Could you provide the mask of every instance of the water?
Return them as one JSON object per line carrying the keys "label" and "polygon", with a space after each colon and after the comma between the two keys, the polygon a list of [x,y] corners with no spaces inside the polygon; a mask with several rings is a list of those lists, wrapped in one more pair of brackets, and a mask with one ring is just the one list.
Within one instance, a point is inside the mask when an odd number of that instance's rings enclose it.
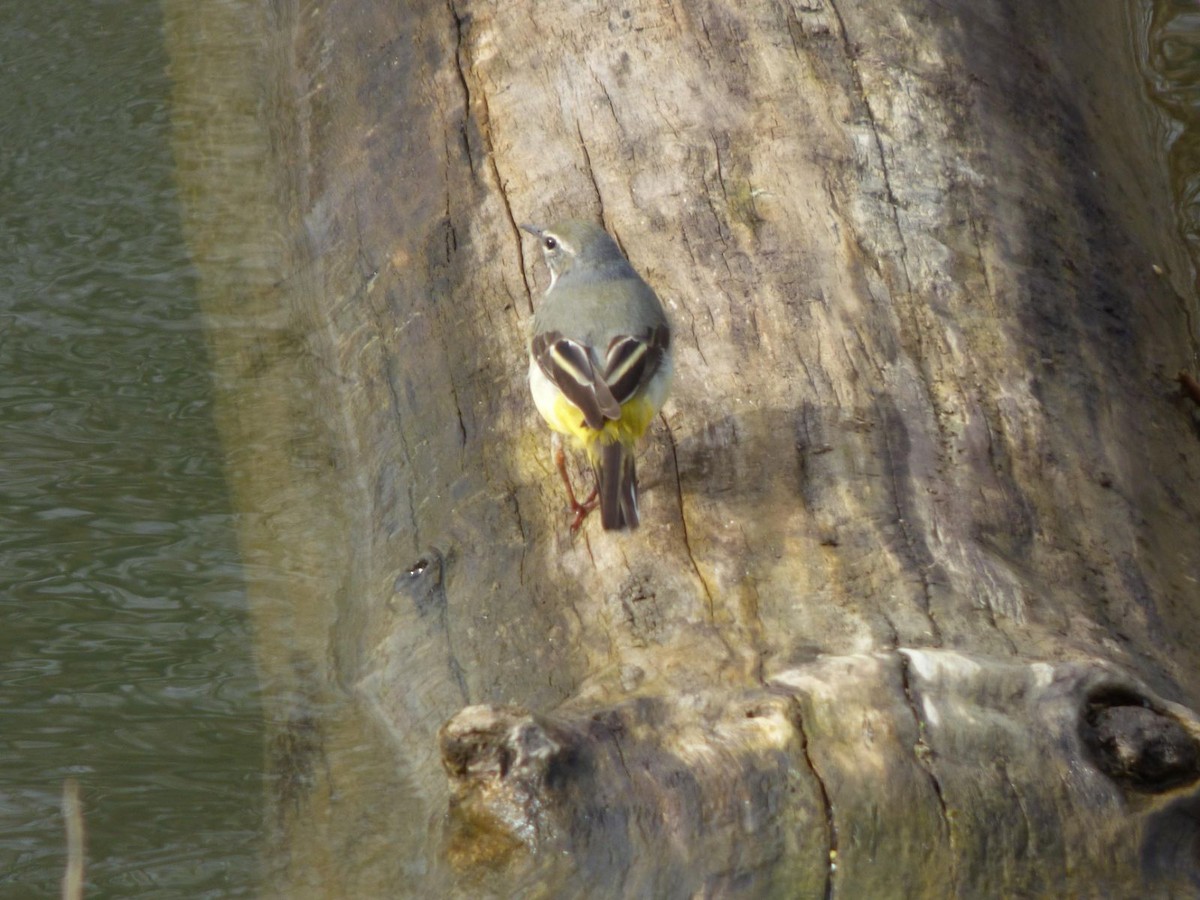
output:
{"label": "water", "polygon": [[254,895],[262,789],[262,727],[233,522],[212,415],[212,393],[194,281],[180,229],[170,138],[169,84],[158,0],[5,2],[0,22],[0,518],[0,897],[55,896],[66,853],[59,807],[63,778],[73,774],[81,783],[88,836],[88,897],[230,897]]}

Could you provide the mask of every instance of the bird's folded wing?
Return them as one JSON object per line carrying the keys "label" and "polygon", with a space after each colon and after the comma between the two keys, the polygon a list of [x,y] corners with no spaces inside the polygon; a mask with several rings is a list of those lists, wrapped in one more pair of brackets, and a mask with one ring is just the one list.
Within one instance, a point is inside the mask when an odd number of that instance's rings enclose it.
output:
{"label": "bird's folded wing", "polygon": [[669,329],[664,325],[653,329],[647,337],[625,335],[616,337],[610,342],[606,355],[603,379],[617,402],[622,404],[635,395],[642,386],[647,383],[659,368],[664,354],[669,346]]}
{"label": "bird's folded wing", "polygon": [[531,347],[534,358],[541,370],[572,404],[579,408],[588,426],[594,429],[602,428],[606,420],[618,420],[621,414],[620,405],[602,375],[598,373],[587,348],[578,342],[562,337],[559,332],[551,331],[534,336]]}

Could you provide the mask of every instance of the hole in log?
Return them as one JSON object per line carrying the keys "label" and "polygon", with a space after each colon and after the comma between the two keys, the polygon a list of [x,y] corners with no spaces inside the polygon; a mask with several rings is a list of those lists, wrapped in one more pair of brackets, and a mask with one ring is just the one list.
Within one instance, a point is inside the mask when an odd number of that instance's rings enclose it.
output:
{"label": "hole in log", "polygon": [[1081,726],[1081,736],[1096,766],[1115,781],[1133,790],[1150,793],[1162,793],[1200,779],[1200,750],[1195,739],[1173,716],[1157,708],[1145,698],[1124,689],[1108,689],[1089,698]]}

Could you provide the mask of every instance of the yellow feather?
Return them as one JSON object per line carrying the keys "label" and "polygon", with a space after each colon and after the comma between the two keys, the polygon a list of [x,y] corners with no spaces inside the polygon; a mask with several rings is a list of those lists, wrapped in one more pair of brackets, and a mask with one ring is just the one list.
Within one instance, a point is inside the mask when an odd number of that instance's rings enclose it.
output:
{"label": "yellow feather", "polygon": [[587,452],[589,458],[595,463],[602,447],[617,441],[631,448],[647,430],[657,411],[651,403],[642,395],[635,396],[621,406],[621,418],[606,422],[602,429],[596,430],[588,427],[579,409],[559,393],[554,402],[552,412],[546,419],[551,428],[570,437]]}
{"label": "yellow feather", "polygon": [[571,438],[575,444],[586,451],[591,462],[596,463],[603,447],[617,441],[630,448],[643,436],[661,407],[670,379],[670,362],[647,389],[637,393],[621,406],[621,418],[606,422],[603,428],[598,430],[588,427],[581,410],[572,403],[553,385],[532,359],[529,370],[530,386],[538,411],[552,429]]}

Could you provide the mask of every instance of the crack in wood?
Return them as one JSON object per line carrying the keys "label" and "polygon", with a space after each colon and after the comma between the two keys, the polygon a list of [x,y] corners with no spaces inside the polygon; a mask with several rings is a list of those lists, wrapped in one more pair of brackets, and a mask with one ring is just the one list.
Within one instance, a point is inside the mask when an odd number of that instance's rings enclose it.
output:
{"label": "crack in wood", "polygon": [[414,540],[414,549],[422,544],[416,513],[415,478],[413,456],[404,427],[405,418],[402,414],[402,406],[401,399],[396,387],[396,373],[391,354],[384,353],[383,360],[386,375],[385,380],[397,423],[397,431],[402,456],[406,471],[405,483],[410,524],[413,532]]}
{"label": "crack in wood", "polygon": [[830,0],[829,4],[837,20],[846,59],[857,96],[863,107],[869,128],[880,162],[881,172],[886,196],[891,214],[891,219],[899,244],[899,261],[904,280],[904,293],[909,296],[913,291],[907,263],[907,245],[899,219],[899,205],[893,188],[883,144],[881,131],[858,68],[857,55],[851,42],[845,22],[837,2]]}
{"label": "crack in wood", "polygon": [[407,568],[395,581],[393,590],[404,593],[422,618],[433,612],[436,620],[435,626],[430,633],[439,632],[444,639],[448,668],[464,705],[469,705],[471,701],[464,670],[455,651],[449,621],[450,606],[445,588],[447,560],[445,555],[436,547],[431,546],[426,548],[418,560]]}
{"label": "crack in wood", "polygon": [[586,172],[591,183],[598,207],[600,220],[611,233],[605,210],[604,202],[595,174],[591,158],[579,121],[576,119],[576,127],[579,144],[584,158]]}
{"label": "crack in wood", "polygon": [[453,0],[447,0],[447,6],[453,20],[455,32],[455,52],[456,72],[463,97],[463,107],[464,113],[460,131],[467,158],[468,166],[473,176],[477,175],[471,148],[468,126],[471,114],[472,97],[467,75],[468,54],[464,32],[464,18],[458,13]]}
{"label": "crack in wood", "polygon": [[1024,824],[1024,838],[1020,852],[1021,858],[1030,859],[1035,858],[1038,849],[1034,840],[1035,828],[1021,792],[1013,781],[1004,759],[996,759],[995,765],[1005,785],[1014,798]]}
{"label": "crack in wood", "polygon": [[715,623],[715,608],[713,595],[710,587],[699,567],[692,549],[688,532],[678,460],[677,445],[671,427],[664,414],[660,414],[660,418],[663,423],[668,439],[675,475],[676,496],[679,509],[682,533],[684,545],[691,567],[702,585],[707,601],[710,623]]}
{"label": "crack in wood", "polygon": [[922,554],[918,552],[918,539],[914,534],[906,512],[900,480],[899,464],[896,452],[892,445],[891,432],[897,421],[896,415],[888,415],[877,400],[877,419],[882,425],[881,430],[891,494],[896,516],[896,522],[904,541],[905,555],[921,584],[923,604],[921,609],[928,621],[935,646],[942,646],[943,636],[936,616],[933,610],[931,585],[927,571],[935,562],[929,548],[921,541]]}
{"label": "crack in wood", "polygon": [[949,864],[951,883],[958,883],[957,862],[954,833],[948,807],[941,782],[936,773],[933,763],[936,752],[926,739],[928,728],[911,680],[911,660],[906,650],[897,651],[901,684],[906,704],[914,722],[917,732],[916,740],[913,746],[913,755],[918,765],[926,774],[937,800],[940,816],[940,821],[945,831],[949,851]]}
{"label": "crack in wood", "polygon": [[508,495],[514,511],[517,526],[522,538],[521,552],[518,564],[518,583],[523,587],[526,582],[525,569],[528,550],[530,543],[529,535],[521,509],[519,497],[515,487],[509,484]]}
{"label": "crack in wood", "polygon": [[603,94],[611,117],[620,135],[622,143],[629,145],[626,133],[616,113],[616,109],[609,91],[602,79],[598,76],[594,69],[589,69],[589,73]]}
{"label": "crack in wood", "polygon": [[471,151],[467,125],[472,116],[473,101],[477,99],[483,111],[483,117],[479,124],[480,138],[484,144],[483,151],[484,159],[503,207],[508,224],[516,246],[519,272],[524,286],[528,315],[534,314],[533,293],[527,275],[520,227],[513,212],[505,181],[500,174],[495,149],[491,141],[490,130],[491,117],[487,94],[481,86],[476,95],[472,94],[468,74],[471,67],[469,45],[464,30],[465,17],[460,15],[453,0],[447,0],[447,7],[454,24],[456,69],[462,92],[464,114],[462,128],[463,139],[469,168],[473,176],[477,176]]}
{"label": "crack in wood", "polygon": [[[747,574],[741,583],[748,586],[750,604],[741,604],[742,609],[750,618],[748,630],[751,644],[755,657],[753,676],[760,685],[766,687],[766,657],[769,650],[769,644],[766,638],[766,629],[761,612],[761,598],[758,591],[757,581],[751,574]],[[738,530],[749,553],[750,541],[744,529],[739,524]]]}
{"label": "crack in wood", "polygon": [[837,873],[838,843],[838,831],[833,806],[826,783],[816,766],[812,756],[799,702],[795,696],[789,698],[791,710],[791,721],[799,737],[802,756],[816,784],[824,815],[828,852],[823,897],[828,900],[833,897]]}
{"label": "crack in wood", "polygon": [[465,450],[467,442],[467,434],[457,390],[452,380],[449,380],[449,386],[450,394],[455,407],[456,416],[459,430],[460,450]]}

